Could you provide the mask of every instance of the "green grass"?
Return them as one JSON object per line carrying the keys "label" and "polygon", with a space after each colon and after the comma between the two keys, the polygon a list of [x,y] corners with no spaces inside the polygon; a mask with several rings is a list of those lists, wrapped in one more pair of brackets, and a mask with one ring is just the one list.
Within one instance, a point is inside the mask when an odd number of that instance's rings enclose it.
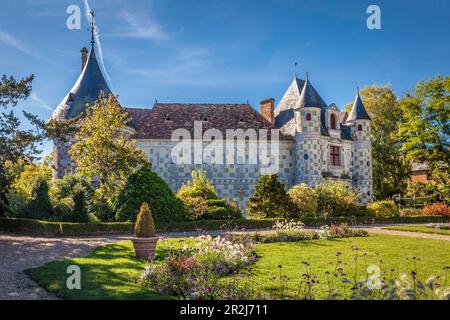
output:
{"label": "green grass", "polygon": [[395,230],[401,231],[418,232],[434,234],[449,235],[450,235],[450,230],[441,229],[426,227],[428,226],[393,226],[389,227],[386,227],[382,229]]}
{"label": "green grass", "polygon": [[[325,271],[332,270],[336,252],[342,252],[343,266],[349,277],[353,277],[354,269],[352,246],[360,246],[359,253],[367,252],[367,264],[377,264],[377,252],[383,260],[382,270],[388,270],[393,267],[396,274],[412,271],[412,264],[405,258],[413,256],[420,258],[418,265],[419,278],[425,279],[430,275],[441,273],[443,266],[450,264],[450,246],[444,245],[443,240],[426,239],[383,235],[372,235],[366,238],[350,238],[331,240],[323,240],[303,241],[291,243],[274,243],[257,245],[257,251],[261,258],[254,267],[254,273],[251,280],[259,290],[264,290],[278,296],[280,287],[278,278],[280,270],[277,266],[282,265],[281,272],[289,277],[289,286],[284,295],[294,296],[301,274],[305,271],[300,261],[307,260],[311,265],[311,273],[323,277]],[[87,257],[52,262],[38,268],[25,271],[41,285],[61,297],[68,299],[165,299],[169,298],[143,288],[133,281],[140,275],[146,262],[135,259],[133,253],[131,242],[124,242],[100,247]],[[82,274],[82,290],[68,290],[65,286],[67,277],[66,268],[72,264],[76,264],[80,266]],[[322,282],[318,288],[320,292],[319,297],[326,297],[326,285]],[[176,246],[180,245],[178,239],[170,239],[168,243]],[[161,250],[161,243],[157,249]]]}
{"label": "green grass", "polygon": [[311,274],[315,274],[322,280],[317,288],[319,292],[318,297],[325,298],[327,289],[324,276],[326,271],[333,271],[337,251],[342,253],[343,268],[349,279],[353,278],[355,269],[353,259],[353,246],[358,246],[360,258],[359,272],[360,278],[365,276],[364,260],[361,256],[361,252],[366,252],[367,265],[378,264],[377,252],[382,260],[382,272],[387,272],[386,276],[390,274],[390,269],[394,268],[395,276],[412,271],[412,263],[405,258],[414,256],[419,258],[418,267],[418,274],[420,279],[425,280],[431,275],[443,273],[443,267],[450,264],[450,247],[442,240],[427,239],[382,235],[371,235],[366,238],[347,238],[328,241],[322,240],[287,243],[259,244],[257,248],[261,258],[255,267],[253,279],[258,287],[262,290],[270,292],[276,296],[280,293],[280,283],[279,278],[280,270],[277,266],[282,265],[281,272],[289,278],[289,287],[284,294],[288,296],[294,295],[298,287],[301,275],[306,270],[300,261],[308,261],[311,266]]}
{"label": "green grass", "polygon": [[[142,272],[146,263],[135,258],[131,242],[121,242],[113,244],[99,247],[86,257],[54,261],[37,268],[29,269],[25,271],[29,276],[49,291],[62,298],[81,300],[87,299],[91,300],[103,299],[107,300],[112,299],[166,299],[170,298],[161,295],[153,291],[145,289],[135,282]],[[78,265],[81,270],[81,290],[69,290],[66,286],[66,282],[68,275],[66,271],[69,265]]]}

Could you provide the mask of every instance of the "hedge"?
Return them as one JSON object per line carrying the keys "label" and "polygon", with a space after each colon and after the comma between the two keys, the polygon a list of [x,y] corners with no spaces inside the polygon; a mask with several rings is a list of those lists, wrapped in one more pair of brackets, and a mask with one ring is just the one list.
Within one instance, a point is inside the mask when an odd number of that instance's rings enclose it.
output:
{"label": "hedge", "polygon": [[[80,236],[110,234],[133,234],[134,228],[134,224],[129,222],[103,223],[94,224],[84,223],[53,222],[16,218],[0,218],[0,231],[24,233],[31,235],[42,236]],[[246,219],[245,218],[232,220],[203,220],[182,222],[162,223],[156,223],[157,232],[175,232],[203,230],[233,229],[237,228],[256,229],[271,228],[274,222],[285,219],[278,218],[256,219]],[[357,224],[371,224],[375,223],[379,224],[398,223],[429,223],[450,222],[450,217],[434,216],[408,216],[404,217],[347,217],[319,218],[305,218],[299,219],[308,226],[320,226],[333,223],[337,224],[346,223],[350,225]]]}

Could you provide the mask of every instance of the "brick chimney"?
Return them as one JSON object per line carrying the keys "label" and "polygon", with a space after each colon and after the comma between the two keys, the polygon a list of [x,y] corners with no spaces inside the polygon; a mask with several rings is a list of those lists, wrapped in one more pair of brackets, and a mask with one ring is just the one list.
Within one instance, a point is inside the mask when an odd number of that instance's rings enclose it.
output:
{"label": "brick chimney", "polygon": [[82,57],[82,61],[81,70],[83,70],[87,62],[88,56],[88,51],[86,47],[83,47],[81,50]]}
{"label": "brick chimney", "polygon": [[274,122],[274,104],[275,100],[273,98],[269,98],[260,102],[260,105],[261,113],[265,119],[271,123],[273,126]]}

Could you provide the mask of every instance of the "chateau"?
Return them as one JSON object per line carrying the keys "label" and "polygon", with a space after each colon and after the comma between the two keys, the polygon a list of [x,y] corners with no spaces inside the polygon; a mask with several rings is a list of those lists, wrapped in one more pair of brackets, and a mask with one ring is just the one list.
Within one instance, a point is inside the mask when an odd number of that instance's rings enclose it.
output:
{"label": "chateau", "polygon": [[[370,203],[372,196],[372,165],[370,132],[371,128],[371,120],[366,111],[358,91],[355,98],[351,112],[343,115],[335,104],[326,104],[306,76],[306,81],[295,77],[275,109],[275,99],[268,99],[261,102],[261,114],[248,104],[201,104],[155,103],[152,108],[125,108],[130,117],[129,128],[139,148],[145,151],[156,173],[165,180],[174,191],[191,178],[191,171],[196,170],[203,170],[214,184],[219,197],[234,199],[245,212],[248,199],[251,195],[262,171],[261,164],[254,160],[248,146],[256,137],[246,134],[252,130],[257,131],[279,129],[279,137],[275,154],[269,146],[271,161],[277,164],[275,172],[287,189],[301,182],[314,186],[326,180],[340,180],[360,191],[360,204]],[[222,164],[215,163],[203,155],[203,162],[181,164],[173,157],[173,151],[179,142],[172,139],[173,130],[182,129],[195,135],[195,124],[200,123],[203,134],[209,129],[214,129],[225,137],[228,130],[233,129],[244,134],[244,138],[234,143],[233,161]],[[90,50],[82,49],[82,72],[75,84],[53,113],[52,119],[70,119],[84,114],[87,104],[94,104],[102,92],[108,95],[112,93],[99,65],[92,40]],[[54,179],[62,178],[65,174],[74,172],[76,168],[68,153],[74,137],[67,139],[54,141],[53,155],[54,165]],[[267,143],[273,147],[276,139],[271,134]],[[200,142],[203,149],[207,147],[208,143]],[[230,155],[228,149],[224,153],[225,157]]]}

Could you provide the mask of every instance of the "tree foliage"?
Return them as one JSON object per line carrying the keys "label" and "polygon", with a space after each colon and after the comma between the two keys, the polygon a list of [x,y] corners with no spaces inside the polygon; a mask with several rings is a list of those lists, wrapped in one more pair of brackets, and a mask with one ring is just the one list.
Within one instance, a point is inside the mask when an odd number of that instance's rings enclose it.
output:
{"label": "tree foliage", "polygon": [[201,171],[193,171],[191,177],[192,175],[192,181],[188,181],[187,183],[182,185],[177,194],[177,197],[181,199],[192,198],[196,198],[200,197],[206,200],[217,199],[218,197],[215,191],[214,185],[212,183],[207,177],[205,172]]}
{"label": "tree foliage", "polygon": [[69,152],[72,158],[76,162],[78,174],[86,177],[91,181],[95,178],[99,178],[100,182],[100,188],[104,190],[105,195],[112,197],[123,184],[136,167],[141,164],[146,163],[146,157],[142,150],[137,149],[135,142],[131,137],[132,132],[128,125],[130,122],[127,112],[119,105],[116,97],[112,95],[100,97],[94,106],[88,108],[86,114],[86,118],[81,121],[80,126],[75,136],[76,141],[72,146]]}
{"label": "tree foliage", "polygon": [[[0,108],[5,112],[0,112],[0,216],[6,213],[8,202],[6,195],[11,184],[14,178],[10,176],[6,167],[8,162],[15,163],[21,159],[31,162],[38,150],[36,144],[41,137],[35,128],[28,130],[19,130],[21,122],[12,109],[22,100],[27,99],[31,92],[32,87],[33,75],[20,80],[4,75],[0,78]],[[32,124],[35,119],[28,113],[24,112],[25,118],[29,119]]]}
{"label": "tree foliage", "polygon": [[293,216],[303,216],[307,215],[316,216],[318,207],[318,197],[316,192],[314,189],[303,183],[301,183],[291,188],[287,193],[291,202],[294,206],[293,211]]}
{"label": "tree foliage", "polygon": [[[389,85],[365,86],[360,92],[366,109],[372,120],[371,126],[372,154],[373,183],[374,195],[375,199],[385,199],[395,194],[402,193],[406,188],[409,171],[409,165],[400,149],[401,145],[396,138],[398,127],[398,121],[401,117],[403,112],[392,89]],[[350,112],[351,104],[346,107],[346,111]]]}
{"label": "tree foliage", "polygon": [[278,176],[274,174],[272,175],[264,175],[260,177],[257,184],[256,183],[254,194],[250,198],[248,204],[248,214],[253,217],[259,217],[263,218],[274,217],[286,217],[289,213],[289,199],[283,186],[278,180]]}
{"label": "tree foliage", "polygon": [[402,144],[401,150],[405,152],[408,159],[420,162],[426,162],[434,169],[439,169],[439,162],[450,163],[450,77],[445,77],[437,76],[436,78],[428,81],[421,81],[416,85],[413,93],[408,93],[400,102],[400,107],[402,111],[402,118],[399,122],[398,139]]}

